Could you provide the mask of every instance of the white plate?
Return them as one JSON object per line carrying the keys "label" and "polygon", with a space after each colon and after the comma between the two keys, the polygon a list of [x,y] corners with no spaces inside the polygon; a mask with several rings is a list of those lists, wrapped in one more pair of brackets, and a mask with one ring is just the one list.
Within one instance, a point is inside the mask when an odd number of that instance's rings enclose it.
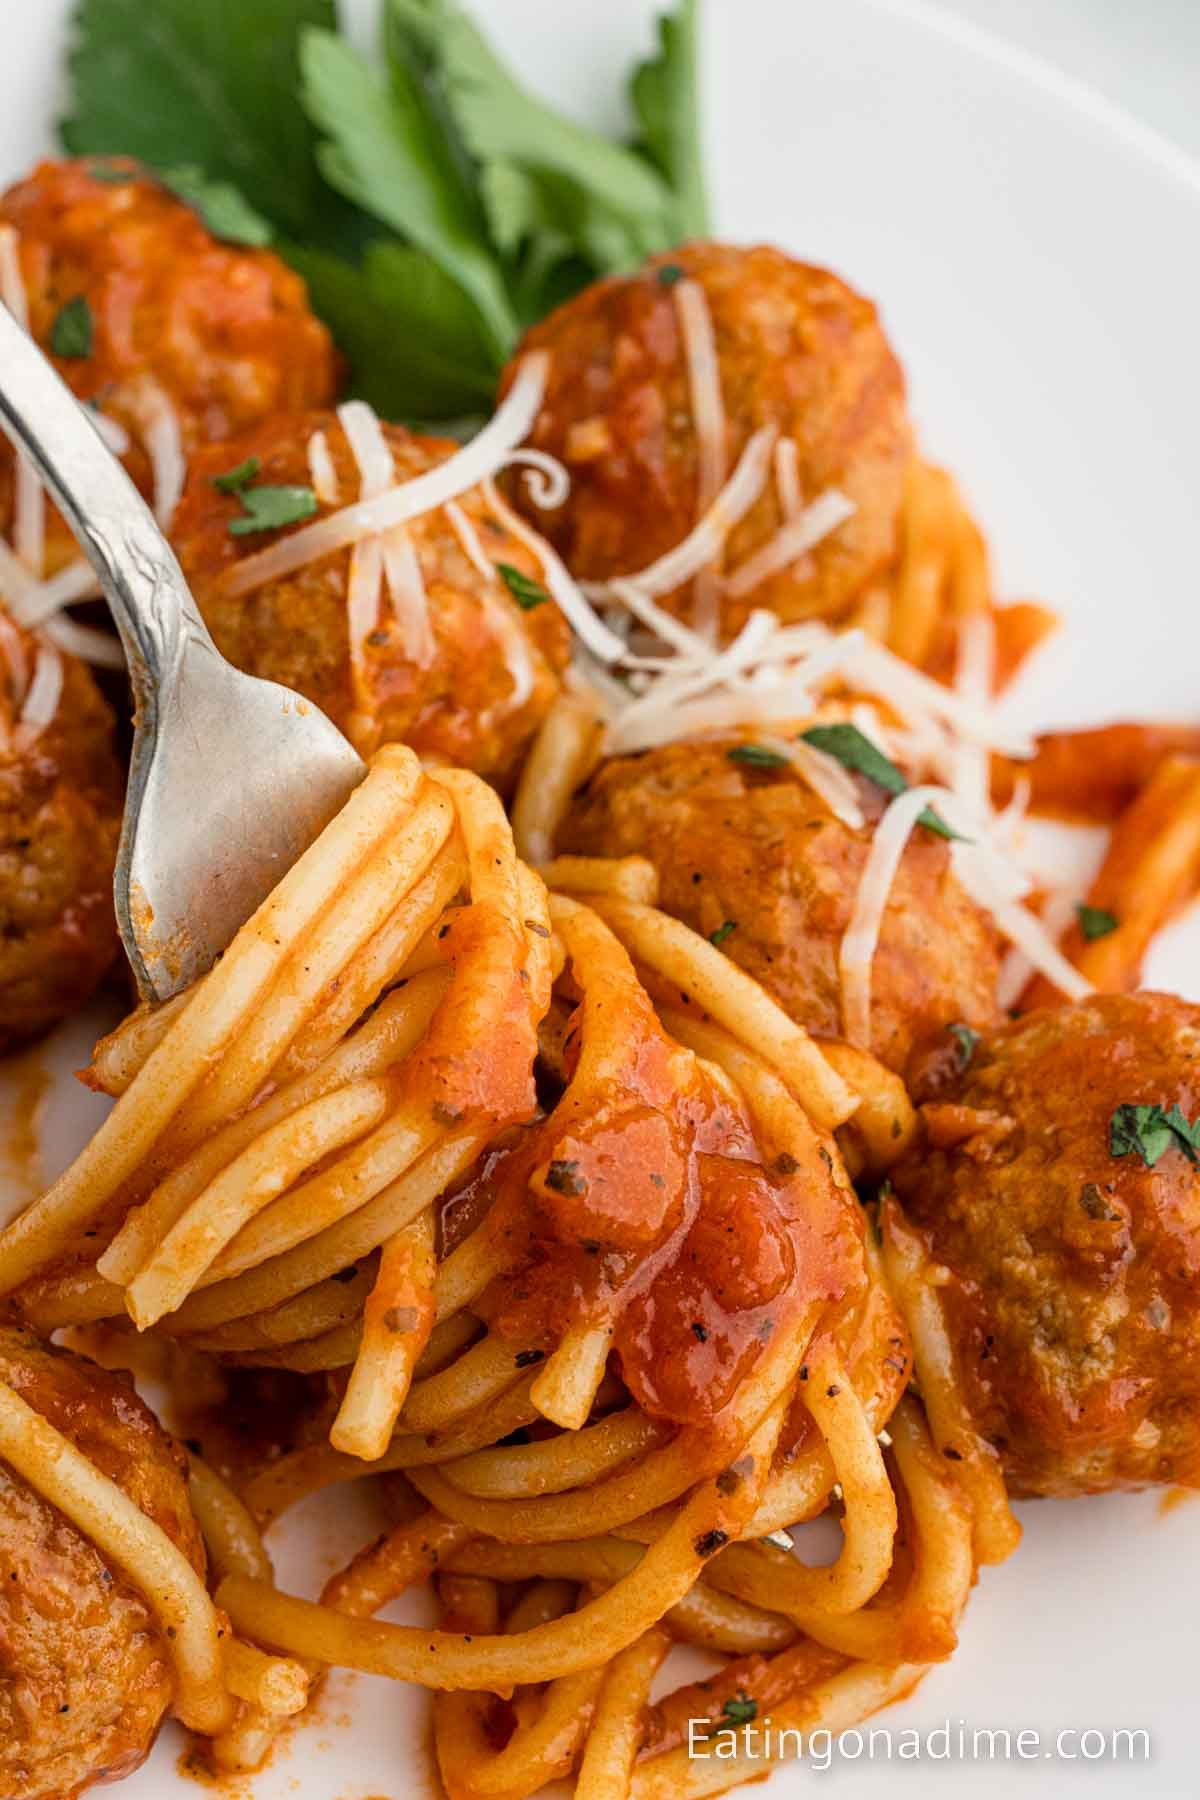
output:
{"label": "white plate", "polygon": [[[1200,311],[1200,170],[1102,102],[911,0],[710,0],[706,100],[719,227],[733,239],[768,238],[837,269],[879,300],[906,364],[927,450],[956,469],[990,533],[1003,592],[1044,597],[1068,615],[1068,631],[1024,687],[1021,714],[1042,723],[1196,713],[1196,498],[1200,491],[1200,383],[1194,346]],[[1026,1541],[1013,1563],[982,1575],[957,1653],[886,1724],[1041,1730],[1047,1745],[1058,1732],[1121,1726],[1150,1730],[1152,1761],[1135,1765],[1077,1760],[844,1762],[823,1778],[848,1799],[937,1782],[940,1793],[1194,1796],[1195,1626],[1200,1499],[1161,1514],[1158,1495],[1024,1507]],[[375,1680],[338,1678],[320,1714],[253,1784],[255,1800],[400,1800],[432,1791],[424,1697]],[[619,75],[647,34],[645,0],[550,6],[550,0],[479,0],[478,10],[534,82],[611,123]],[[0,69],[0,177],[16,176],[49,143],[66,0],[4,1],[6,48]],[[312,1512],[281,1544],[281,1580],[310,1592],[363,1525],[357,1502],[342,1497]],[[145,1769],[119,1791],[130,1800],[169,1800],[191,1791],[173,1771],[179,1741],[168,1734]],[[1182,928],[1154,958],[1155,980],[1200,995],[1200,934]],[[80,1032],[63,1052],[47,1156],[58,1164],[84,1124],[66,1091],[65,1071],[79,1060]],[[773,1778],[772,1795],[799,1794],[812,1773],[791,1768]]]}

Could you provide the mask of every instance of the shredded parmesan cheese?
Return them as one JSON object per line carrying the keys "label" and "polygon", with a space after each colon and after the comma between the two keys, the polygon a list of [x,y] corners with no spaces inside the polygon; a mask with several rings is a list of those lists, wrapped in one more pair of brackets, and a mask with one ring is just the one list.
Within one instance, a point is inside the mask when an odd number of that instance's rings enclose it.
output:
{"label": "shredded parmesan cheese", "polygon": [[[419,559],[404,526],[400,524],[379,535],[381,549],[380,578],[386,578],[406,657],[420,667],[428,667],[436,653]],[[360,498],[367,503],[387,492],[395,480],[394,458],[376,413],[362,401],[350,401],[338,408],[338,417],[361,474]],[[361,637],[352,637],[352,655],[360,657],[365,638],[378,622],[379,592],[376,588],[374,612]],[[364,589],[359,601],[364,619],[369,609]],[[373,559],[366,568],[375,567]]]}
{"label": "shredded parmesan cheese", "polygon": [[753,555],[725,579],[724,589],[732,597],[741,597],[753,591],[760,583],[788,566],[831,534],[855,512],[854,504],[838,491],[830,488],[786,524]]}
{"label": "shredded parmesan cheese", "polygon": [[[995,634],[993,614],[988,610],[969,614],[959,621],[955,691],[969,706],[983,708],[990,703],[994,678]],[[988,751],[981,745],[965,739],[959,748],[953,785],[963,804],[976,816],[985,817],[988,808],[990,776]]]}
{"label": "shredded parmesan cheese", "polygon": [[448,501],[444,508],[447,517],[465,555],[485,581],[493,581],[496,571],[486,556],[473,525],[457,501]]}
{"label": "shredded parmesan cheese", "polygon": [[383,532],[432,510],[481,483],[526,436],[541,404],[548,366],[547,352],[527,354],[509,393],[488,424],[468,444],[435,467],[369,501],[359,501],[294,532],[234,566],[224,578],[224,587],[231,596],[245,593],[320,558],[340,552],[370,535]]}
{"label": "shredded parmesan cheese", "polygon": [[926,806],[944,797],[944,789],[923,784],[907,790],[891,801],[876,829],[860,879],[849,923],[840,944],[839,961],[844,1036],[853,1044],[870,1050],[871,1036],[872,966],[889,894],[910,835]]}
{"label": "shredded parmesan cheese", "polygon": [[[768,477],[777,428],[769,425],[759,429],[748,442],[728,482],[722,488],[700,521],[682,542],[642,570],[622,578],[641,593],[654,597],[664,595],[692,578],[705,564],[714,560],[730,530],[737,524],[759,497]],[[588,597],[604,599],[607,583],[583,584]]]}
{"label": "shredded parmesan cheese", "polygon": [[26,692],[18,723],[35,735],[48,726],[56,715],[62,691],[64,673],[61,657],[53,645],[42,643],[38,648],[33,677]]}
{"label": "shredded parmesan cheese", "polygon": [[306,451],[311,483],[318,500],[322,505],[335,506],[340,502],[340,488],[325,432],[319,429],[312,433],[307,441]]}
{"label": "shredded parmesan cheese", "polygon": [[[691,278],[678,281],[671,290],[683,345],[697,453],[698,474],[696,512],[697,523],[704,518],[725,481],[727,463],[725,418],[718,357],[711,315],[702,285]],[[694,623],[698,632],[715,642],[719,631],[720,595],[718,580],[718,556],[696,571]]]}
{"label": "shredded parmesan cheese", "polygon": [[[16,454],[14,510],[14,549],[29,571],[38,578],[44,569],[45,499],[41,483],[32,465],[21,451]],[[10,224],[0,225],[0,298],[23,330],[29,332],[28,302],[20,266],[18,233]]]}
{"label": "shredded parmesan cheese", "polygon": [[510,533],[529,548],[539,560],[547,589],[587,649],[603,662],[615,662],[624,655],[624,642],[601,621],[591,609],[561,560],[547,542],[529,528],[501,497],[491,477],[485,477],[480,484],[492,511]]}
{"label": "shredded parmesan cheese", "polygon": [[149,377],[144,376],[130,387],[129,403],[137,418],[143,444],[151,464],[153,488],[153,509],[156,520],[164,531],[168,529],[183,492],[186,476],[186,465],[178,416],[162,388]]}
{"label": "shredded parmesan cheese", "polygon": [[520,466],[524,471],[524,483],[531,502],[542,510],[549,510],[562,505],[570,492],[570,476],[561,462],[550,454],[525,445],[513,451],[505,457],[496,470],[497,475],[507,467]]}
{"label": "shredded parmesan cheese", "polygon": [[21,634],[7,613],[0,609],[0,652],[8,669],[10,697],[14,706],[18,703],[25,692],[29,679],[28,662]]}
{"label": "shredded parmesan cheese", "polygon": [[93,405],[88,410],[93,426],[111,453],[119,457],[125,456],[131,448],[131,440],[128,433],[117,420],[101,412]]}
{"label": "shredded parmesan cheese", "polygon": [[782,436],[776,445],[774,456],[774,469],[777,497],[783,519],[789,521],[796,518],[803,509],[803,501],[798,472],[798,447],[794,438]]}

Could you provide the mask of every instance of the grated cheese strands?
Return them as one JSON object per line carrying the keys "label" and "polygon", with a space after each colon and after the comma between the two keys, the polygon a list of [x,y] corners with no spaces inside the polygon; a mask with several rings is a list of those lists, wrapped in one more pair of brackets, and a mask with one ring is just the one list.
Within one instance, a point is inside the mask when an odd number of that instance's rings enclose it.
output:
{"label": "grated cheese strands", "polygon": [[178,417],[162,389],[151,378],[143,377],[130,391],[130,403],[137,417],[144,447],[151,463],[153,488],[152,508],[157,522],[164,531],[168,529],[183,492],[186,478],[186,466]]}
{"label": "grated cheese strands", "polygon": [[712,646],[696,632],[660,607],[631,581],[616,579],[609,584],[610,596],[627,609],[631,615],[646,627],[660,643],[668,645],[689,662],[703,662],[713,655]]}
{"label": "grated cheese strands", "polygon": [[[730,530],[745,516],[762,492],[768,478],[777,429],[770,425],[761,428],[749,439],[730,478],[717,495],[705,515],[682,542],[642,570],[620,578],[646,596],[657,597],[670,592],[692,578],[707,563],[713,561],[719,553]],[[588,597],[604,599],[611,582],[583,584]]]}
{"label": "grated cheese strands", "polygon": [[528,526],[502,499],[491,477],[485,477],[480,484],[490,508],[510,533],[532,551],[539,561],[545,586],[587,649],[602,662],[611,663],[619,660],[626,650],[623,641],[600,620],[588,605],[582,593],[551,546]]}
{"label": "grated cheese strands", "polygon": [[93,405],[88,408],[91,420],[98,434],[112,454],[121,457],[127,455],[132,446],[129,434],[117,420],[103,413]]}
{"label": "grated cheese strands", "polygon": [[[993,919],[1003,934],[1027,959],[1033,970],[1041,973],[1069,1000],[1082,1000],[1094,992],[1093,986],[1065,957],[1054,942],[1045,924],[1017,900],[1008,897],[989,880],[986,866],[967,855],[956,855],[954,859],[955,872],[961,886]],[[969,847],[954,845],[954,851],[960,851]]]}
{"label": "grated cheese strands", "polygon": [[1035,746],[1030,736],[1001,730],[993,706],[965,702],[961,696],[913,668],[875,641],[865,636],[847,676],[851,682],[886,696],[888,705],[915,724],[933,717],[973,741],[1019,760],[1033,756]]}
{"label": "grated cheese strands", "polygon": [[944,798],[945,790],[934,785],[918,785],[893,798],[876,829],[858,887],[850,920],[839,947],[839,973],[841,988],[843,1035],[853,1044],[869,1051],[871,1038],[872,967],[885,909],[908,840],[924,807]]}
{"label": "grated cheese strands", "polygon": [[[45,495],[34,468],[21,451],[16,453],[14,508],[14,548],[28,570],[37,578],[44,569]],[[19,259],[19,235],[13,226],[7,224],[0,226],[0,298],[22,330],[29,332],[28,302]]]}
{"label": "grated cheese strands", "polygon": [[418,667],[427,668],[433,661],[436,649],[428,608],[428,600],[417,552],[404,526],[398,526],[381,536],[384,573],[395,616],[399,625],[405,656]]}
{"label": "grated cheese strands", "polygon": [[372,712],[366,680],[364,654],[367,637],[378,624],[383,575],[383,552],[379,536],[372,535],[353,547],[347,589],[347,617],[353,682],[361,716],[369,721]]}
{"label": "grated cheese strands", "polygon": [[0,595],[17,621],[22,624],[29,623],[38,606],[42,585],[4,539],[0,538]]}
{"label": "grated cheese strands", "polygon": [[839,821],[852,830],[861,830],[865,822],[854,781],[849,771],[832,756],[802,739],[791,741],[768,737],[767,744],[783,753]]}
{"label": "grated cheese strands", "polygon": [[792,437],[782,437],[776,445],[774,455],[774,472],[777,497],[781,513],[786,522],[794,519],[803,511],[803,499],[798,472],[798,446]]}
{"label": "grated cheese strands", "polygon": [[303,527],[233,567],[224,578],[225,590],[235,596],[253,590],[313,561],[345,550],[371,534],[383,532],[432,510],[476,486],[495,471],[530,430],[544,394],[549,358],[544,351],[526,355],[512,387],[493,417],[468,444],[435,467],[406,482],[399,483],[372,500],[356,502]]}
{"label": "grated cheese strands", "polygon": [[340,502],[340,487],[325,431],[317,430],[310,435],[306,448],[306,455],[312,488],[319,502],[324,505],[335,506]]}
{"label": "grated cheese strands", "polygon": [[33,676],[23,702],[18,723],[35,735],[48,726],[56,715],[63,688],[64,673],[61,657],[53,645],[42,643],[38,649]]}
{"label": "grated cheese strands", "polygon": [[742,672],[759,654],[771,635],[775,624],[774,615],[756,610],[738,635],[725,649],[702,660],[698,658],[675,675],[667,674],[642,698],[628,705],[622,721],[626,729],[635,729],[639,719],[673,707]]}
{"label": "grated cheese strands", "polygon": [[[429,667],[435,653],[426,592],[416,551],[403,524],[380,535],[381,567],[393,605],[405,656],[419,667]],[[360,499],[369,502],[389,490],[395,479],[394,458],[376,413],[363,401],[350,401],[337,408],[339,421],[360,472]],[[360,657],[366,634],[379,624],[379,587],[375,591],[375,613],[362,637],[353,640]],[[365,590],[362,604],[364,617],[367,610]]]}
{"label": "grated cheese strands", "polygon": [[[687,279],[677,282],[671,291],[684,350],[693,426],[696,438],[698,471],[696,511],[697,523],[703,518],[723,485],[726,474],[726,428],[719,364],[711,315],[704,290],[696,280]],[[693,617],[696,630],[715,643],[720,625],[720,592],[716,557],[696,572]]]}
{"label": "grated cheese strands", "polygon": [[120,641],[116,636],[95,627],[80,624],[66,615],[59,614],[47,619],[41,629],[43,634],[61,649],[95,666],[122,670],[127,663]]}
{"label": "grated cheese strands", "polygon": [[486,557],[473,524],[457,502],[451,501],[443,508],[466,556],[484,580],[485,585],[480,594],[480,599],[499,642],[512,685],[509,706],[513,711],[522,707],[533,692],[535,681],[532,657],[524,632],[496,591],[497,568]]}
{"label": "grated cheese strands", "polygon": [[[954,691],[971,707],[987,707],[992,694],[995,660],[995,635],[994,618],[990,610],[967,614],[959,621]],[[963,804],[979,815],[985,817],[989,804],[990,770],[987,750],[979,744],[965,741],[959,747],[953,785]]]}
{"label": "grated cheese strands", "polygon": [[82,560],[76,560],[67,565],[49,580],[35,585],[27,600],[26,610],[22,612],[20,622],[29,626],[40,625],[70,604],[100,595],[100,585],[90,565]]}
{"label": "grated cheese strands", "polygon": [[466,557],[485,580],[490,581],[495,578],[495,569],[485,555],[476,530],[467,515],[457,501],[448,501],[443,509]]}
{"label": "grated cheese strands", "polygon": [[751,557],[724,579],[724,590],[730,597],[738,598],[753,591],[760,583],[788,566],[829,536],[855,512],[854,503],[836,489],[829,489],[787,523]]}
{"label": "grated cheese strands", "polygon": [[528,446],[524,446],[514,450],[502,460],[496,471],[497,475],[511,467],[522,467],[525,488],[533,504],[542,510],[550,510],[561,506],[569,495],[571,483],[569,474],[562,462],[548,453]]}
{"label": "grated cheese strands", "polygon": [[28,661],[20,632],[6,612],[0,609],[0,652],[8,669],[10,694],[14,707],[25,693],[29,678]]}

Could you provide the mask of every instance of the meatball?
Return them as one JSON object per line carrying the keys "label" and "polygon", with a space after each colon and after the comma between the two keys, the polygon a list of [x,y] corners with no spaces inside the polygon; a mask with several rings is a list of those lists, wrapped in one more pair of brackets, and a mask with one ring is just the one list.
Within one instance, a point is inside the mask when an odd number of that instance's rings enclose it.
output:
{"label": "meatball", "polygon": [[[776,248],[694,243],[650,261],[641,271],[594,284],[529,331],[518,354],[541,348],[552,353],[548,387],[530,441],[565,462],[573,483],[565,505],[538,520],[577,578],[602,579],[639,570],[680,542],[696,522],[699,485],[698,444],[677,303],[680,272],[702,288],[712,322],[725,416],[725,458],[729,472],[756,428],[772,424],[795,448],[795,471],[803,500],[837,487],[855,505],[854,515],[804,557],[764,580],[748,595],[725,601],[725,625],[734,629],[752,605],[770,607],[784,618],[837,617],[894,557],[905,477],[912,453],[903,377],[872,305],[828,271],[795,261]],[[772,481],[725,543],[724,567],[731,571],[764,545],[783,525],[785,491]],[[690,604],[686,588],[664,602],[678,612]]]}
{"label": "meatball", "polygon": [[[731,756],[740,739],[733,737],[680,743],[607,762],[577,796],[558,837],[558,850],[613,857],[636,853],[651,859],[658,871],[662,907],[720,944],[724,952],[762,983],[797,1021],[819,1035],[839,1035],[842,1025],[838,954],[885,795],[865,778],[857,783],[866,825],[857,831],[840,822],[795,769],[756,766]],[[887,905],[873,962],[872,1049],[889,1067],[902,1072],[912,1050],[953,1022],[981,1028],[995,1021],[999,947],[993,928],[953,877],[946,841],[923,829],[909,838]]]}
{"label": "meatball", "polygon": [[[19,629],[0,613],[0,1054],[53,1025],[87,1001],[113,961],[117,946],[112,884],[125,781],[114,747],[114,719],[89,670],[79,661]],[[47,723],[40,723],[39,686],[54,709]]]}
{"label": "meatball", "polygon": [[[1066,1496],[1166,1481],[1200,1486],[1200,1173],[1181,1136],[1117,1109],[1177,1107],[1188,1122],[1200,1111],[1200,1008],[1168,995],[1142,992],[1040,1009],[980,1040],[964,1069],[949,1071],[935,1053],[914,1079],[927,1136],[891,1173],[902,1205],[948,1273],[940,1289],[978,1430],[996,1446],[1014,1492]],[[1121,1153],[1120,1123],[1145,1121],[1147,1150]]]}
{"label": "meatball", "polygon": [[[309,311],[304,283],[272,253],[218,242],[192,210],[134,162],[116,157],[44,162],[0,198],[0,224],[15,228],[31,332],[73,391],[125,429],[131,441],[125,464],[143,493],[152,498],[153,477],[144,439],[156,400],[166,399],[177,418],[184,452],[236,432],[281,408],[327,404],[334,394],[338,363],[328,331]],[[65,524],[55,515],[48,521],[47,564],[50,570],[78,554]],[[13,458],[6,445],[0,455],[0,529],[10,534],[13,508]]]}
{"label": "meatball", "polygon": [[[120,1778],[144,1761],[172,1696],[173,1676],[158,1622],[137,1589],[74,1527],[0,1461],[0,1797],[9,1800],[71,1796],[92,1782]],[[203,1546],[189,1508],[182,1455],[124,1378],[16,1330],[0,1327],[0,1378],[82,1451],[182,1548],[199,1572],[204,1568]]]}
{"label": "meatball", "polygon": [[[461,496],[453,513],[442,507],[414,519],[405,529],[420,568],[434,650],[424,663],[414,657],[385,584],[380,590],[377,617],[353,646],[348,598],[351,550],[342,550],[241,594],[230,593],[227,578],[244,558],[279,540],[279,531],[235,535],[230,529],[245,512],[244,498],[215,486],[214,478],[240,466],[252,469],[254,484],[309,486],[309,440],[322,432],[332,465],[339,501],[320,505],[323,514],[358,497],[360,471],[335,413],[283,415],[195,457],[172,536],[181,564],[219,648],[246,671],[287,684],[315,700],[366,755],[386,741],[403,740],[421,753],[463,765],[505,787],[558,690],[558,676],[569,655],[569,629],[541,585],[539,561],[490,511],[478,488]],[[398,481],[409,479],[445,460],[458,446],[389,425],[382,427]]]}

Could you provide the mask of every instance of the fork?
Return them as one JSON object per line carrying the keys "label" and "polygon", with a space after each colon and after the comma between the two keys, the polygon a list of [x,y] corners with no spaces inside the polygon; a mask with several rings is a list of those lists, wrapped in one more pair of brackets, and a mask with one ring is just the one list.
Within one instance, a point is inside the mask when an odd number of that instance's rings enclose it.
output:
{"label": "fork", "polygon": [[283,686],[238,672],[216,649],[173,552],[144,501],[59,375],[5,308],[0,305],[0,426],[32,463],[91,562],[110,606],[127,658],[135,702],[135,735],[113,891],[119,930],[143,1000],[164,1001],[205,972],[302,851],[313,841],[363,775],[365,766],[345,738],[315,705]]}

